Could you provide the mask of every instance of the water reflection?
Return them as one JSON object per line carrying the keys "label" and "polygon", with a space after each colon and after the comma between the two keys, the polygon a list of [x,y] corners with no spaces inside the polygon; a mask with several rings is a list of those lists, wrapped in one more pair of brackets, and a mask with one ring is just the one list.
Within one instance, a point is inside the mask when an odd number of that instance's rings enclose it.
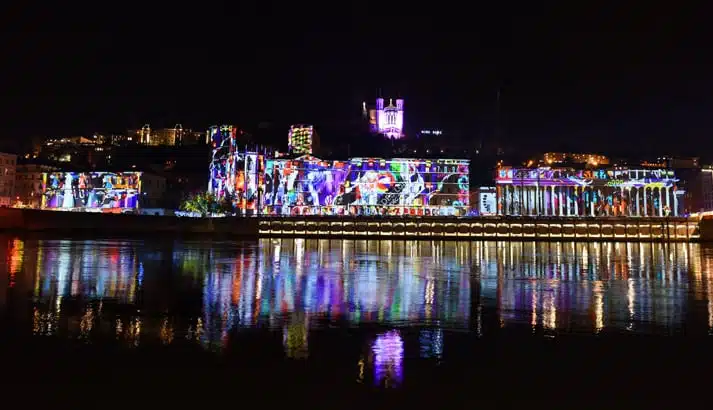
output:
{"label": "water reflection", "polygon": [[308,345],[309,320],[307,315],[303,314],[293,314],[289,323],[284,326],[283,333],[283,344],[287,357],[294,359],[305,359],[309,356]]}
{"label": "water reflection", "polygon": [[[0,286],[0,313],[20,323],[31,323],[32,334],[67,337],[91,343],[103,337],[134,348],[145,343],[168,345],[188,343],[219,351],[228,348],[235,333],[246,328],[265,328],[281,333],[285,356],[295,359],[309,358],[311,332],[326,325],[355,326],[378,324],[393,330],[419,326],[414,348],[422,358],[442,359],[446,337],[444,330],[463,329],[485,337],[504,328],[553,335],[564,332],[599,334],[610,332],[713,334],[713,286],[710,272],[713,249],[698,244],[473,242],[330,240],[267,240],[246,244],[227,242],[58,241],[4,238],[0,251]],[[376,379],[398,384],[397,347],[409,342],[402,332],[388,331],[375,339],[371,356],[361,358],[361,368],[383,367]]]}
{"label": "water reflection", "polygon": [[402,381],[402,371],[404,350],[403,341],[398,331],[393,330],[388,332],[378,335],[372,346],[373,360],[372,358],[374,373],[374,381],[376,385],[387,387],[397,387]]}
{"label": "water reflection", "polygon": [[432,328],[430,329],[422,329],[419,336],[420,350],[420,357],[425,358],[441,359],[443,354],[443,343],[444,337],[442,328]]}

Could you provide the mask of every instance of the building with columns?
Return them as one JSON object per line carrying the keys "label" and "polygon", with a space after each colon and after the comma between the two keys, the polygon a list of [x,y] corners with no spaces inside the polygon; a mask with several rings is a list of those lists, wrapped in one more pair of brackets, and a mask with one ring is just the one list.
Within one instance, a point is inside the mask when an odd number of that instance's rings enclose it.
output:
{"label": "building with columns", "polygon": [[555,168],[548,167],[534,168],[521,168],[501,167],[496,171],[497,201],[498,215],[535,216],[593,217],[607,216],[654,217],[678,216],[683,192],[677,189],[678,180],[671,169],[629,169],[625,168],[595,169]]}

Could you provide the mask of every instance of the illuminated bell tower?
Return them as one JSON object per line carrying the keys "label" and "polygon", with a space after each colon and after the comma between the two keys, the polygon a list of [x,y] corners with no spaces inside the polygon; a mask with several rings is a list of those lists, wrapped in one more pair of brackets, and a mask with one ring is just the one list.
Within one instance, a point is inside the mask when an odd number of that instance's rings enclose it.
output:
{"label": "illuminated bell tower", "polygon": [[399,139],[403,137],[404,111],[404,99],[396,99],[396,105],[394,105],[392,99],[389,100],[389,106],[384,107],[384,98],[378,98],[376,102],[376,109],[377,131],[392,139]]}

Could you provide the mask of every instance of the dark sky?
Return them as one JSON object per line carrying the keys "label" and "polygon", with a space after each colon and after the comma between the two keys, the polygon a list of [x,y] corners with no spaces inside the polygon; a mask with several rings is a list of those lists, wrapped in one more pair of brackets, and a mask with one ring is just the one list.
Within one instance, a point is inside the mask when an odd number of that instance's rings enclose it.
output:
{"label": "dark sky", "polygon": [[161,8],[97,5],[96,9],[59,6],[6,12],[1,50],[0,137],[5,140],[40,135],[84,134],[94,131],[117,132],[146,123],[158,126],[182,125],[202,129],[213,123],[233,123],[251,127],[263,120],[283,124],[306,122],[331,130],[323,139],[338,139],[333,126],[358,114],[361,100],[373,101],[378,88],[386,97],[400,95],[406,99],[406,122],[410,130],[435,126],[459,131],[468,138],[483,138],[493,134],[496,91],[501,87],[504,136],[513,144],[550,150],[569,148],[610,152],[695,154],[705,156],[713,146],[713,27],[709,22],[710,10],[645,7],[584,7],[580,1],[568,7],[546,8],[517,2],[485,7],[477,3],[392,3],[386,11],[382,3],[335,3],[334,8],[307,7],[304,3],[267,7],[207,6],[201,1]]}

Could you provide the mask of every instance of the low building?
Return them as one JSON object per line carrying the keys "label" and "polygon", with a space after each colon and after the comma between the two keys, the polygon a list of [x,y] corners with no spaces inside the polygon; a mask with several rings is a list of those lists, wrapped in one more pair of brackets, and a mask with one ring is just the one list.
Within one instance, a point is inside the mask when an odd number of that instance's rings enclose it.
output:
{"label": "low building", "polygon": [[164,177],[149,173],[133,171],[127,172],[59,172],[42,173],[42,197],[41,208],[46,209],[105,212],[111,212],[131,210],[142,208],[159,208],[166,191],[166,181]]}
{"label": "low building", "polygon": [[498,215],[563,216],[571,217],[620,216],[662,217],[679,215],[684,199],[679,188],[679,179],[672,169],[631,169],[625,168],[593,169],[555,168],[547,167],[530,169],[522,168],[500,167],[497,171],[496,179],[498,204]]}
{"label": "low building", "polygon": [[685,199],[685,204],[680,211],[682,215],[694,213],[713,211],[713,167],[704,167],[696,169],[683,169],[677,170],[677,174],[681,179],[678,189]]}
{"label": "low building", "polygon": [[43,188],[42,182],[44,173],[55,171],[56,167],[42,164],[30,163],[25,164],[18,164],[17,167],[15,183],[15,192],[16,206],[35,208],[41,208]]}
{"label": "low building", "polygon": [[17,161],[17,156],[14,154],[0,153],[0,206],[11,206],[15,201],[15,177]]}
{"label": "low building", "polygon": [[470,204],[477,215],[482,216],[497,215],[497,187],[479,187],[472,191],[473,194],[470,200]]}

